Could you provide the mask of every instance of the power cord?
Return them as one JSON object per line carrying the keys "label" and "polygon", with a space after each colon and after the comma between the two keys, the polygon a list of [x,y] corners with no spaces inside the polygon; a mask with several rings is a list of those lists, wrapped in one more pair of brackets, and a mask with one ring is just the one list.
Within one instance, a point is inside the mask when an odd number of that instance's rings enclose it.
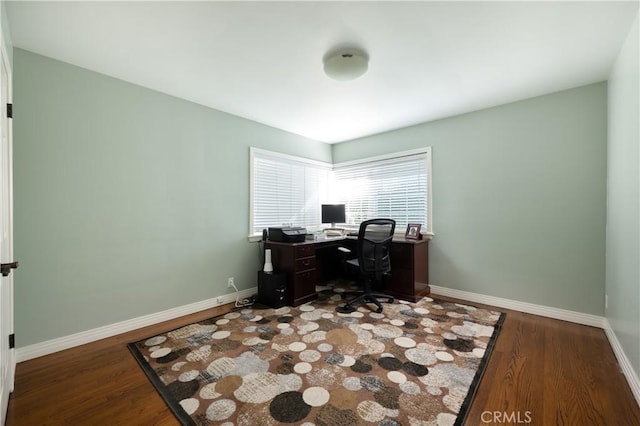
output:
{"label": "power cord", "polygon": [[228,284],[233,287],[236,293],[236,297],[235,306],[236,308],[240,308],[250,306],[254,303],[252,299],[247,298],[240,300],[239,299],[239,291],[235,284],[231,282],[231,283]]}

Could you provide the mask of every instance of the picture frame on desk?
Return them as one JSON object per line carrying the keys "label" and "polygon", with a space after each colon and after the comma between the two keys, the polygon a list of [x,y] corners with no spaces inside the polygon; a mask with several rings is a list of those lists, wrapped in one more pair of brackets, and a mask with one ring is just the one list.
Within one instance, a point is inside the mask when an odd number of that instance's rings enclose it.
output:
{"label": "picture frame on desk", "polygon": [[405,234],[405,238],[408,239],[416,240],[420,240],[421,238],[420,229],[421,231],[421,224],[412,223],[408,223],[406,231]]}

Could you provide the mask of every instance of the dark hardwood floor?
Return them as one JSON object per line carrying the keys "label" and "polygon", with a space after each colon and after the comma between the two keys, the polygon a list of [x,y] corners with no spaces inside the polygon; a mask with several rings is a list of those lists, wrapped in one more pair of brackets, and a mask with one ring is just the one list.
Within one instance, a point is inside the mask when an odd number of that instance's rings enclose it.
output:
{"label": "dark hardwood floor", "polygon": [[[466,425],[607,425],[624,426],[640,425],[640,410],[622,373],[603,330],[518,312],[500,309],[508,314],[467,418]],[[228,305],[130,332],[18,364],[16,374],[15,389],[9,404],[6,426],[66,425],[177,425],[176,421],[127,349],[125,344],[229,311]]]}
{"label": "dark hardwood floor", "polygon": [[603,330],[596,328],[513,311],[504,310],[507,316],[486,370],[467,418],[466,425],[491,424],[576,425],[640,425],[640,409],[622,372]]}

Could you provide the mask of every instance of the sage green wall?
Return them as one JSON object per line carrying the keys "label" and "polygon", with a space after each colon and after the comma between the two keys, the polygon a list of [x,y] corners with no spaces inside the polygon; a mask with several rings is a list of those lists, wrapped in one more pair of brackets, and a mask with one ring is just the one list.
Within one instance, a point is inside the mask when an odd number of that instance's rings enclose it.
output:
{"label": "sage green wall", "polygon": [[609,125],[608,129],[607,206],[606,275],[606,292],[608,296],[608,306],[605,314],[636,373],[640,374],[640,195],[640,133],[638,120],[640,116],[639,37],[638,16],[617,58],[609,79],[608,98]]}
{"label": "sage green wall", "polygon": [[334,145],[333,162],[339,162],[427,146],[433,147],[433,224],[435,236],[430,243],[429,271],[431,284],[475,293],[599,315],[604,313],[605,247],[606,120],[606,83],[591,85]]}
{"label": "sage green wall", "polygon": [[228,293],[225,277],[235,276],[240,288],[254,287],[258,247],[247,242],[249,145],[319,160],[339,162],[423,146],[433,146],[434,238],[430,246],[430,282],[436,285],[595,314],[603,314],[605,192],[606,84],[597,84],[331,146],[291,134],[15,48],[14,55],[14,146],[15,250],[22,267],[16,277],[16,337],[20,347]]}
{"label": "sage green wall", "polygon": [[258,246],[247,241],[249,222],[249,146],[253,146],[331,162],[330,146],[214,110],[22,50],[14,50],[15,119],[14,130],[15,254],[21,265],[15,277],[15,323],[17,346],[25,346],[229,293],[227,276],[234,276],[239,289],[255,286],[258,266]]}

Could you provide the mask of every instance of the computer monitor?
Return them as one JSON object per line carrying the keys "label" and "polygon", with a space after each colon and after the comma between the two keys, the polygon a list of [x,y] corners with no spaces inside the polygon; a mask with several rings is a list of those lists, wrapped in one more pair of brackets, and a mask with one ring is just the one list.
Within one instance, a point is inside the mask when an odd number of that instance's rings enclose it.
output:
{"label": "computer monitor", "polygon": [[331,223],[333,228],[335,228],[336,223],[346,223],[345,204],[322,204],[321,209],[321,217],[322,223]]}

